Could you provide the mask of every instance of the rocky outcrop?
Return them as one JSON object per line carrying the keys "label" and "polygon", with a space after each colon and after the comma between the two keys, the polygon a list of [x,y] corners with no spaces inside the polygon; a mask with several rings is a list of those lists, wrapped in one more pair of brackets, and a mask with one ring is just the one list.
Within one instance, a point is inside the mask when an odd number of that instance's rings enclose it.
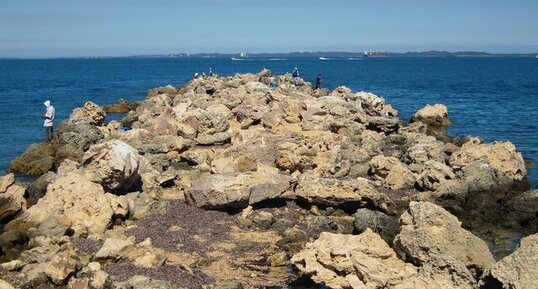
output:
{"label": "rocky outcrop", "polygon": [[347,235],[327,233],[322,233],[318,239],[312,243],[308,243],[304,249],[293,257],[291,261],[302,273],[310,277],[317,283],[322,284],[330,288],[340,289],[351,288],[437,288],[477,288],[471,284],[450,278],[450,276],[439,274],[428,269],[416,267],[399,259],[396,254],[381,237],[380,237],[369,229],[359,235]]}
{"label": "rocky outcrop", "polygon": [[519,247],[515,252],[496,263],[487,271],[481,282],[484,288],[508,288],[519,289],[525,288],[534,289],[538,288],[536,280],[538,276],[538,267],[536,266],[538,263],[538,234],[536,234],[522,239]]}
{"label": "rocky outcrop", "polygon": [[446,106],[442,104],[437,104],[431,105],[427,104],[427,105],[415,113],[411,118],[411,122],[421,122],[429,126],[447,126],[451,124],[451,122],[448,116],[448,110]]}
{"label": "rocky outcrop", "polygon": [[19,184],[15,184],[15,178],[13,174],[8,174],[8,175],[0,177],[0,222],[6,219],[15,215],[21,211],[26,210],[26,199],[24,198],[25,188]]}
{"label": "rocky outcrop", "polygon": [[102,125],[106,117],[106,113],[103,108],[102,108],[93,102],[89,101],[84,104],[84,106],[80,108],[76,108],[72,113],[70,117],[71,121],[77,121],[84,120],[88,122],[93,125],[98,125],[96,126]]}
{"label": "rocky outcrop", "polygon": [[400,219],[401,229],[394,242],[397,251],[401,253],[406,259],[418,266],[432,266],[441,271],[446,270],[446,274],[451,274],[453,279],[475,284],[477,278],[495,262],[486,243],[461,227],[461,222],[455,217],[442,208],[427,202],[411,202],[408,211],[403,214]]}
{"label": "rocky outcrop", "polygon": [[38,203],[24,212],[16,219],[8,223],[4,228],[4,232],[0,237],[0,242],[3,247],[8,246],[14,242],[19,242],[39,236],[46,236],[59,238],[68,232],[72,235],[79,236],[102,234],[110,225],[115,212],[123,208],[117,206],[123,202],[116,200],[120,197],[105,193],[102,186],[91,181],[79,172],[73,172],[59,178],[48,186],[46,195],[38,201]]}
{"label": "rocky outcrop", "polygon": [[136,101],[129,101],[122,99],[120,99],[117,103],[109,105],[104,106],[103,109],[106,113],[128,113],[128,112],[136,110],[136,109],[140,104],[140,102]]}
{"label": "rocky outcrop", "polygon": [[137,151],[129,145],[119,140],[114,140],[92,146],[85,154],[83,158],[84,174],[91,180],[102,185],[107,192],[123,191],[127,190],[140,178],[139,171],[139,156]]}
{"label": "rocky outcrop", "polygon": [[291,187],[291,178],[287,176],[280,174],[277,169],[260,165],[255,173],[221,174],[211,175],[200,179],[193,183],[192,187],[185,191],[185,197],[189,203],[198,207],[213,209],[234,208],[245,208],[250,204],[254,204],[265,200],[279,198],[286,194]]}

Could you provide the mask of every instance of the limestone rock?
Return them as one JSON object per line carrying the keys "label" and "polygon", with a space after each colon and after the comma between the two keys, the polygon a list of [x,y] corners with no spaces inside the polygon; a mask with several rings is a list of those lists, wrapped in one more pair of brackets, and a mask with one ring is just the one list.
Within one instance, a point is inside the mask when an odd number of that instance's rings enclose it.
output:
{"label": "limestone rock", "polygon": [[119,140],[114,140],[92,146],[85,154],[83,159],[84,169],[84,174],[93,181],[102,185],[105,190],[110,192],[120,190],[127,190],[138,180],[139,176],[138,170],[140,161],[138,153],[133,147]]}
{"label": "limestone rock", "polygon": [[21,211],[26,210],[27,203],[24,197],[25,192],[25,188],[18,184],[10,184],[9,187],[6,187],[8,183],[14,181],[13,174],[12,174],[2,177],[1,183],[3,182],[2,186],[7,188],[2,192],[0,190],[0,222],[7,218],[15,215]]}
{"label": "limestone rock", "polygon": [[394,242],[396,249],[402,253],[408,260],[419,266],[433,266],[441,270],[451,268],[454,278],[475,282],[475,278],[479,276],[493,264],[494,260],[486,243],[461,227],[461,222],[455,217],[442,208],[427,202],[411,202],[408,209],[400,218],[401,229]]}
{"label": "limestone rock", "polygon": [[51,144],[47,143],[39,143],[37,144],[33,144],[20,156],[11,161],[9,171],[19,173],[30,175],[40,175],[45,173],[53,168],[54,162],[54,155],[55,151]]}
{"label": "limestone rock", "polygon": [[5,193],[9,186],[10,186],[15,182],[15,178],[14,174],[6,174],[8,175],[2,176],[0,178],[0,193]]}
{"label": "limestone rock", "polygon": [[133,245],[133,243],[127,240],[112,238],[107,238],[101,248],[97,251],[93,257],[95,260],[110,259],[114,259],[122,256],[123,255],[122,251],[126,248]]}
{"label": "limestone rock", "polygon": [[322,178],[306,174],[299,176],[298,184],[295,191],[295,196],[315,204],[335,206],[342,205],[348,203],[354,203],[365,204],[370,203],[381,209],[387,209],[391,202],[384,193],[377,191],[366,179],[344,180],[333,178]]}
{"label": "limestone rock", "polygon": [[521,181],[526,177],[527,172],[523,158],[520,152],[517,152],[515,146],[510,142],[494,142],[490,144],[478,144],[470,142],[463,145],[461,149],[453,154],[449,159],[449,163],[454,169],[458,170],[463,168],[477,160],[485,160],[489,162],[489,165],[495,169],[509,180],[516,182]]}
{"label": "limestone rock", "polygon": [[72,113],[70,117],[71,120],[88,120],[91,124],[99,126],[103,124],[106,115],[105,111],[101,107],[94,103],[89,101],[84,104],[84,106],[80,108],[76,108]]}
{"label": "limestone rock", "polygon": [[419,188],[435,191],[439,186],[441,184],[447,180],[453,179],[456,177],[452,169],[443,163],[432,160],[425,162],[425,169],[417,178],[417,184]]}
{"label": "limestone rock", "polygon": [[427,104],[426,106],[415,113],[411,118],[411,122],[416,122],[420,121],[430,126],[447,126],[451,124],[451,122],[448,116],[448,110],[446,106],[442,104],[437,104],[431,105]]}
{"label": "limestone rock", "polygon": [[354,227],[357,232],[364,232],[368,228],[380,235],[385,240],[390,244],[399,231],[399,224],[397,218],[388,215],[382,212],[378,211],[371,210],[366,208],[361,208],[353,215],[354,221]]}
{"label": "limestone rock", "polygon": [[537,280],[538,274],[538,233],[522,240],[519,248],[514,252],[493,265],[490,270],[487,271],[481,282],[484,288],[493,288],[534,289],[538,288],[538,284]]}
{"label": "limestone rock", "polygon": [[279,174],[277,169],[263,166],[259,166],[255,173],[218,174],[212,175],[196,180],[189,189],[185,190],[185,197],[188,202],[198,207],[214,209],[223,208],[244,208],[251,204],[257,203],[264,200],[277,198],[282,196],[291,187],[291,178],[285,175]]}
{"label": "limestone rock", "polygon": [[5,281],[1,279],[0,280],[0,288],[3,289],[15,289],[11,284],[6,281]]}

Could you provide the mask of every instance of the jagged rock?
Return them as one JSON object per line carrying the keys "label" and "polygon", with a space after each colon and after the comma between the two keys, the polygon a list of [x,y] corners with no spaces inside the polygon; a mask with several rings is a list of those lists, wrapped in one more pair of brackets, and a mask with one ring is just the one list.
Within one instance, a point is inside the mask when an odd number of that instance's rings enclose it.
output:
{"label": "jagged rock", "polygon": [[138,169],[140,160],[137,151],[129,145],[119,140],[114,140],[92,146],[85,154],[83,159],[84,173],[88,178],[97,183],[101,184],[106,191],[111,192],[121,190],[127,190],[140,178]]}
{"label": "jagged rock", "polygon": [[0,181],[1,188],[0,193],[0,221],[13,216],[22,211],[26,210],[27,205],[26,200],[24,197],[25,191],[25,187],[18,184],[13,184],[14,178],[13,173],[3,177]]}
{"label": "jagged rock", "polygon": [[411,122],[421,122],[427,125],[432,126],[447,126],[451,124],[451,122],[448,116],[448,110],[446,106],[442,104],[437,104],[431,105],[427,104],[427,105],[415,113],[411,118]]}
{"label": "jagged rock", "polygon": [[96,262],[89,262],[88,265],[78,272],[76,278],[70,278],[68,286],[73,289],[87,289],[103,289],[108,288],[109,275],[101,269],[100,263]]}
{"label": "jagged rock", "polygon": [[94,103],[89,101],[84,104],[84,106],[80,108],[76,108],[72,113],[70,117],[71,120],[87,120],[90,124],[99,126],[103,124],[106,115],[105,111],[101,107]]}
{"label": "jagged rock", "polygon": [[390,201],[384,193],[378,192],[366,179],[344,180],[333,178],[322,178],[310,175],[304,174],[299,177],[295,192],[295,196],[315,204],[335,206],[346,204],[359,204],[364,205],[369,204],[385,210],[389,207]]}
{"label": "jagged rock", "polygon": [[130,111],[134,111],[140,104],[140,102],[136,101],[129,101],[122,99],[120,99],[117,103],[110,105],[104,106],[103,108],[106,113],[127,113]]}
{"label": "jagged rock", "polygon": [[38,201],[39,202],[24,212],[16,219],[8,223],[4,228],[4,232],[0,237],[0,242],[4,247],[12,242],[36,237],[41,235],[53,237],[62,237],[69,228],[74,236],[100,234],[108,228],[111,223],[114,212],[111,202],[118,197],[105,193],[101,185],[91,182],[86,176],[73,172],[59,178],[53,183],[48,186],[46,195]]}
{"label": "jagged rock", "polygon": [[70,275],[75,272],[78,263],[76,259],[76,255],[74,251],[65,250],[55,255],[48,263],[47,261],[44,271],[45,275],[51,279],[54,284],[61,285],[66,283],[66,278]]}
{"label": "jagged rock", "polygon": [[361,208],[353,215],[354,221],[354,226],[356,231],[362,233],[368,228],[381,236],[385,240],[390,244],[399,231],[399,224],[397,219],[382,212],[378,211],[371,210],[366,208]]}
{"label": "jagged rock", "polygon": [[455,175],[451,168],[444,164],[433,160],[425,162],[425,168],[423,172],[417,177],[417,186],[420,188],[429,190],[434,191],[439,187],[439,185],[448,180],[455,178]]}
{"label": "jagged rock", "polygon": [[30,175],[40,175],[45,173],[53,168],[54,162],[54,155],[55,151],[50,143],[40,143],[36,144],[33,144],[20,156],[11,161],[9,171],[19,173]]}
{"label": "jagged rock", "polygon": [[458,280],[463,280],[469,283],[475,283],[477,278],[495,262],[486,243],[461,227],[461,222],[455,217],[442,208],[427,202],[411,202],[408,209],[400,218],[401,229],[394,242],[396,250],[400,252],[408,260],[419,266],[432,266],[439,271],[445,271]]}
{"label": "jagged rock", "polygon": [[291,188],[291,178],[285,175],[279,174],[277,169],[260,165],[255,173],[221,174],[210,175],[195,181],[190,188],[185,191],[185,197],[188,202],[198,207],[214,209],[225,208],[244,208],[251,204],[257,203],[269,199],[279,198]]}
{"label": "jagged rock", "polygon": [[229,142],[231,138],[231,134],[227,132],[218,132],[220,133],[210,134],[206,134],[198,135],[196,139],[196,142],[201,145],[206,145],[223,144]]}
{"label": "jagged rock", "polygon": [[339,289],[354,288],[352,289],[369,288],[420,288],[424,289],[447,288],[477,288],[470,284],[451,279],[450,276],[434,273],[426,269],[416,267],[397,258],[396,254],[380,236],[374,233],[369,229],[358,235],[345,235],[323,232],[318,239],[312,243],[308,243],[304,249],[292,257],[291,262],[298,268],[300,272],[308,276],[317,283],[322,284],[330,288]]}
{"label": "jagged rock", "polygon": [[494,142],[490,144],[478,144],[475,142],[468,142],[462,146],[461,149],[450,156],[449,163],[455,170],[460,170],[477,160],[484,160],[488,161],[490,166],[496,170],[510,181],[517,182],[521,181],[526,177],[527,172],[523,158],[521,153],[517,152],[515,146],[510,142]]}
{"label": "jagged rock", "polygon": [[128,247],[134,244],[128,240],[119,239],[111,238],[107,238],[101,248],[97,251],[93,257],[96,260],[111,259],[115,259],[119,257],[123,256],[122,251]]}
{"label": "jagged rock", "polygon": [[538,283],[536,282],[538,275],[538,233],[525,238],[521,242],[520,247],[514,252],[493,265],[484,275],[481,281],[482,288],[502,288],[525,289],[534,289],[538,288]]}

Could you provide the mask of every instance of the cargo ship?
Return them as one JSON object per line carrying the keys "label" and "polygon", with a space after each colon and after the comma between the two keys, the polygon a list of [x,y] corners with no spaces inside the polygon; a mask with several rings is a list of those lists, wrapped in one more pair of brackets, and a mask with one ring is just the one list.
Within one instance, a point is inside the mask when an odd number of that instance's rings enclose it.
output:
{"label": "cargo ship", "polygon": [[363,56],[364,57],[388,57],[391,55],[387,52],[383,51],[364,51]]}

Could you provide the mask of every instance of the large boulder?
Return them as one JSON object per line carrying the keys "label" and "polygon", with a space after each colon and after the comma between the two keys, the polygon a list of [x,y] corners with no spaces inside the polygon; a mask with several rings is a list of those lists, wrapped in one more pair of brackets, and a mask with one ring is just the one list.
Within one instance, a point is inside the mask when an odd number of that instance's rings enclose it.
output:
{"label": "large boulder", "polygon": [[105,119],[106,115],[105,111],[101,107],[94,103],[89,101],[84,104],[84,106],[79,108],[74,109],[70,117],[70,120],[87,120],[90,124],[99,126],[102,125]]}
{"label": "large boulder", "polygon": [[422,189],[435,191],[439,186],[439,185],[448,180],[454,179],[456,177],[452,169],[443,163],[432,160],[425,162],[425,169],[420,174],[417,178],[417,186]]}
{"label": "large boulder", "polygon": [[50,143],[36,143],[38,144],[33,144],[20,156],[11,161],[9,169],[10,172],[20,173],[28,175],[40,175],[45,173],[53,168],[54,164],[54,157],[55,151],[53,147]]}
{"label": "large boulder", "polygon": [[523,239],[520,246],[515,252],[496,263],[488,271],[483,278],[481,282],[484,288],[500,288],[523,289],[538,289],[538,284],[537,280],[538,276],[538,234],[536,234]]}
{"label": "large boulder", "polygon": [[13,174],[8,174],[8,175],[0,177],[0,222],[7,218],[11,217],[15,215],[21,211],[26,209],[26,200],[24,197],[25,192],[25,188],[18,184],[14,184],[15,179]]}
{"label": "large boulder", "polygon": [[118,197],[105,193],[102,186],[91,181],[79,172],[71,172],[59,178],[48,186],[46,195],[38,201],[39,202],[24,212],[16,219],[8,223],[4,228],[4,232],[0,237],[0,243],[4,246],[23,240],[31,239],[37,236],[60,237],[69,232],[74,236],[101,234],[108,228],[112,221],[113,216],[118,209]]}
{"label": "large boulder", "polygon": [[516,182],[522,181],[527,176],[527,170],[522,156],[520,152],[517,152],[515,146],[510,142],[499,142],[497,141],[490,144],[478,144],[474,142],[469,142],[463,145],[461,149],[450,156],[449,163],[455,170],[460,170],[478,160],[484,160],[488,162],[490,166],[496,170],[509,181]]}
{"label": "large boulder", "polygon": [[301,273],[308,276],[317,283],[322,284],[330,288],[338,289],[387,288],[409,289],[413,288],[430,289],[442,288],[465,289],[477,288],[471,284],[453,279],[447,274],[440,274],[423,267],[416,267],[399,259],[397,255],[381,237],[367,228],[363,233],[356,235],[350,235],[336,234],[324,232],[316,241],[307,244],[304,249],[292,257],[291,262]]}
{"label": "large boulder", "polygon": [[437,104],[431,105],[427,104],[427,105],[415,113],[411,118],[411,122],[421,122],[426,124],[430,126],[447,126],[451,124],[451,122],[448,116],[448,110],[446,106],[442,104]]}
{"label": "large boulder", "polygon": [[114,140],[92,146],[85,154],[83,159],[84,173],[88,178],[97,183],[101,184],[106,191],[111,192],[128,190],[139,178],[139,165],[140,159],[137,150],[131,146],[119,140]]}
{"label": "large boulder", "polygon": [[390,206],[390,199],[383,193],[378,191],[365,179],[350,179],[322,178],[307,174],[304,174],[299,177],[298,184],[295,190],[295,196],[299,198],[315,204],[334,206],[344,205],[369,206],[373,206],[385,210]]}
{"label": "large boulder", "polygon": [[259,165],[257,171],[253,173],[234,173],[210,175],[199,179],[195,181],[190,188],[185,191],[185,197],[188,202],[198,207],[213,209],[234,208],[244,208],[251,204],[257,203],[265,200],[279,198],[283,196],[291,188],[292,182],[291,177],[279,173],[278,169],[262,165]]}
{"label": "large boulder", "polygon": [[432,266],[441,271],[445,270],[456,279],[466,280],[471,283],[494,263],[493,257],[486,243],[465,229],[461,228],[461,222],[443,208],[428,202],[411,202],[408,209],[400,218],[401,229],[394,242],[396,250],[400,252],[406,259],[418,266]]}

